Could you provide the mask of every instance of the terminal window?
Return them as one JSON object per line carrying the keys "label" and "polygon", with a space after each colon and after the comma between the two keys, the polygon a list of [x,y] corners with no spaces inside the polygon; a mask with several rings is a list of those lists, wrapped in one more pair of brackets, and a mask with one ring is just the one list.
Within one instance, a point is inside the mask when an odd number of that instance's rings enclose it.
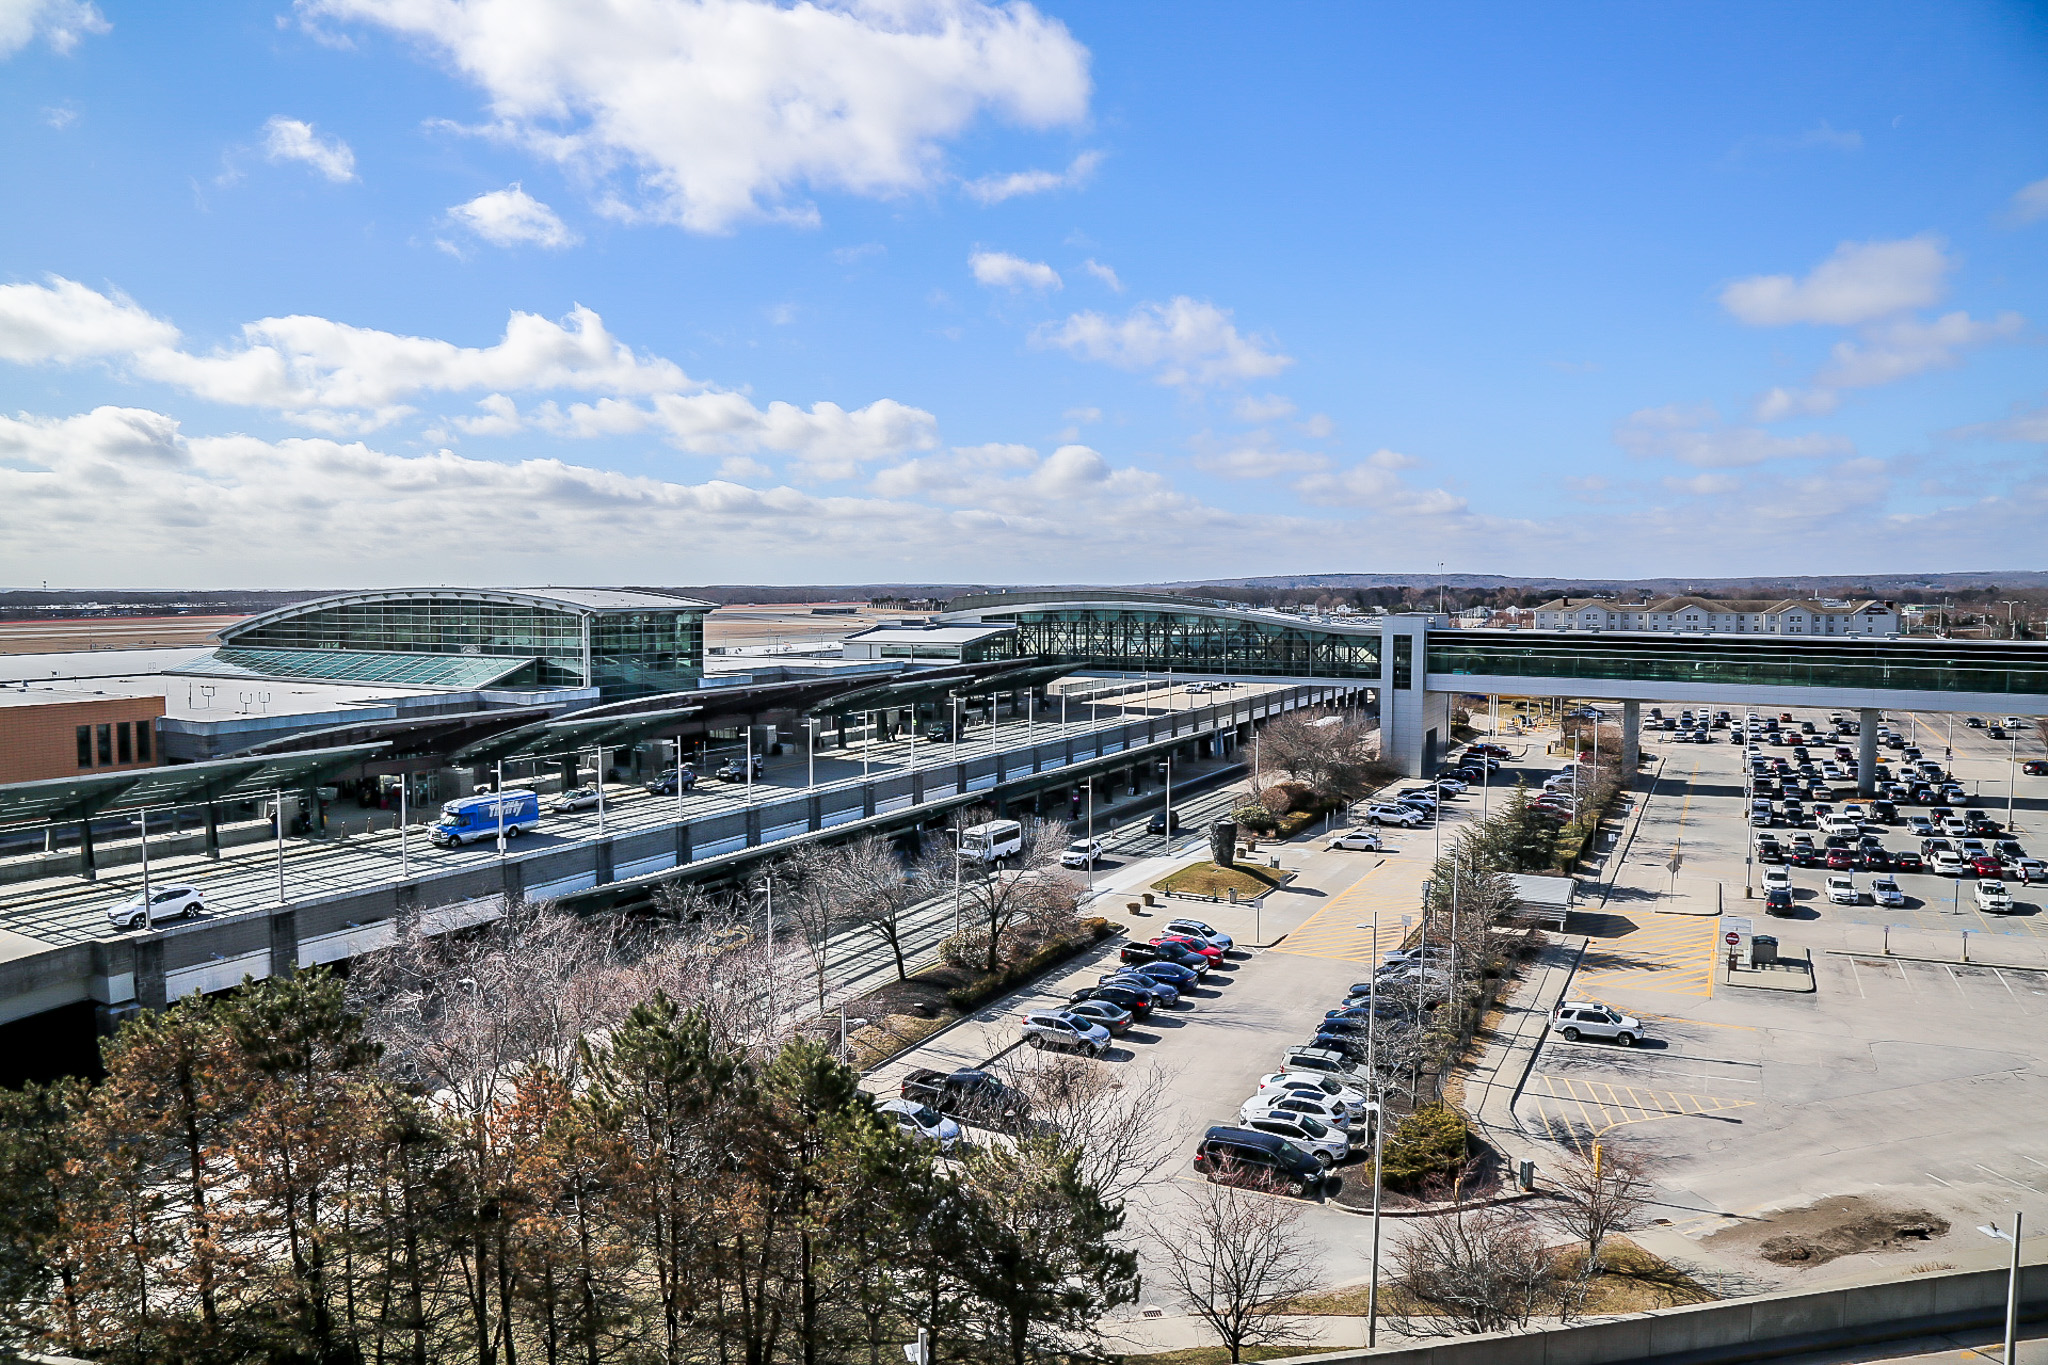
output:
{"label": "terminal window", "polygon": [[122,764],[128,764],[133,762],[131,726],[130,722],[119,722],[117,726],[117,751],[118,761]]}
{"label": "terminal window", "polygon": [[111,766],[113,762],[113,741],[111,724],[101,724],[95,727],[97,758],[98,766]]}
{"label": "terminal window", "polygon": [[148,721],[135,722],[135,753],[137,761],[145,763],[152,762],[152,741],[153,723]]}
{"label": "terminal window", "polygon": [[92,768],[92,740],[91,727],[87,725],[76,726],[77,766],[82,769]]}

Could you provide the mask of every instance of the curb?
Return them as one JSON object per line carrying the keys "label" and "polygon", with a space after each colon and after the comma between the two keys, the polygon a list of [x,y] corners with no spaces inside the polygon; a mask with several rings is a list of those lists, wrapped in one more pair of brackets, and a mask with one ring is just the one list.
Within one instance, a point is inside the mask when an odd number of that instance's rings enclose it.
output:
{"label": "curb", "polygon": [[[1051,964],[1034,977],[1014,984],[1009,991],[971,1012],[965,1013],[928,1035],[912,1042],[862,1068],[859,1074],[865,1078],[916,1050],[931,1043],[975,1019],[977,1013],[1018,992],[1028,988],[1089,950],[1114,941],[1120,936],[1120,931],[1114,931],[1093,943],[1085,945],[1068,957]],[[1021,1041],[995,1054],[991,1061],[1022,1045]]]}
{"label": "curb", "polygon": [[[1516,1191],[1509,1194],[1455,1204],[1443,1204],[1411,1209],[1390,1209],[1382,1207],[1379,1216],[1383,1218],[1423,1218],[1483,1208],[1502,1206],[1547,1197],[1543,1191]],[[1324,1200],[1322,1205],[1359,1217],[1372,1218],[1371,1209],[1356,1209],[1333,1200]]]}

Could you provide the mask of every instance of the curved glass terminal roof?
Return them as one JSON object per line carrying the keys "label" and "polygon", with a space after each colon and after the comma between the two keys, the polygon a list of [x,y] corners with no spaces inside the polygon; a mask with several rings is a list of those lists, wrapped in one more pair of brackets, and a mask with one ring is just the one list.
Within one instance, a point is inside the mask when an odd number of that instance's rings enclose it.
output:
{"label": "curved glass terminal roof", "polygon": [[[703,673],[703,618],[712,603],[649,589],[596,588],[467,589],[413,588],[342,593],[253,616],[222,631],[223,655],[241,654],[291,669],[318,668],[303,659],[316,652],[469,658],[483,662],[442,670],[451,681],[426,683],[435,686],[477,686],[505,679],[507,672],[492,674],[488,660],[517,660],[518,683],[541,688],[597,686],[613,697],[688,689]],[[398,676],[371,678],[375,669],[358,659],[344,666],[359,680],[398,681]],[[417,664],[393,666],[401,673],[432,674]]]}

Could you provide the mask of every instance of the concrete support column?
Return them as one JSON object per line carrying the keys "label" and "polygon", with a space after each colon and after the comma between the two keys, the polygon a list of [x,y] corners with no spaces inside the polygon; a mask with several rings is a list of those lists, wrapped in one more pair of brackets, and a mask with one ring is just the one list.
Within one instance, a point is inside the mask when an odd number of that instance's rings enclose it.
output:
{"label": "concrete support column", "polygon": [[281,908],[271,911],[268,921],[269,937],[270,976],[288,976],[298,968],[298,940],[296,928],[296,911],[290,908]]}
{"label": "concrete support column", "polygon": [[1859,711],[1858,791],[1861,796],[1872,796],[1875,791],[1875,769],[1877,762],[1877,733],[1881,711],[1874,708],[1865,708]]}
{"label": "concrete support column", "polygon": [[558,774],[562,789],[565,792],[577,786],[580,775],[580,759],[578,755],[571,754],[558,759]]}
{"label": "concrete support column", "polygon": [[79,861],[79,876],[88,881],[96,881],[96,867],[92,832],[89,818],[79,823],[80,848]]}
{"label": "concrete support column", "polygon": [[608,838],[596,843],[593,851],[596,883],[601,886],[616,881],[614,869],[614,845],[612,840]]}
{"label": "concrete support column", "polygon": [[217,861],[220,857],[220,848],[217,805],[210,801],[204,805],[205,823],[205,848],[208,859]]}
{"label": "concrete support column", "polygon": [[1640,736],[1641,702],[1634,700],[1625,700],[1622,705],[1622,765],[1626,783],[1632,784],[1640,762]]}

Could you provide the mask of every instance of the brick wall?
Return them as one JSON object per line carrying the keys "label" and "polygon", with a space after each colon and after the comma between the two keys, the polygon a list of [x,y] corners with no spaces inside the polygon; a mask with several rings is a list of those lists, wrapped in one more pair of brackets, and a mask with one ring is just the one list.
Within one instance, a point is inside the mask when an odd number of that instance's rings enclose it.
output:
{"label": "brick wall", "polygon": [[[0,706],[0,784],[155,766],[161,760],[154,723],[166,713],[162,697],[115,697],[29,701],[16,694]],[[87,766],[79,763],[78,729],[87,726]]]}

